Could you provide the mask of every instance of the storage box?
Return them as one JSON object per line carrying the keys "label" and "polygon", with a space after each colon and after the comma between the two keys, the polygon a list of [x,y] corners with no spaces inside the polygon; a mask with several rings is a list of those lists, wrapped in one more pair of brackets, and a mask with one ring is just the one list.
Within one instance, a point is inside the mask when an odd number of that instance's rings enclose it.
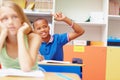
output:
{"label": "storage box", "polygon": [[109,46],[120,46],[120,39],[108,39],[107,44]]}
{"label": "storage box", "polygon": [[90,45],[90,41],[82,40],[73,40],[73,45],[78,45],[83,46]]}
{"label": "storage box", "polygon": [[98,41],[90,41],[90,46],[104,46],[104,42]]}

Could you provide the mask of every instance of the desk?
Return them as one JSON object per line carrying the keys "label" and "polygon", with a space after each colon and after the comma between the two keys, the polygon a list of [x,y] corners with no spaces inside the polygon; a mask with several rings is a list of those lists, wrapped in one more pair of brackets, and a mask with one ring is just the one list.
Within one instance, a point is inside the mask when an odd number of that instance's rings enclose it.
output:
{"label": "desk", "polygon": [[38,62],[39,66],[46,70],[46,72],[65,72],[74,73],[78,74],[82,79],[82,66],[84,66],[84,64],[76,64],[70,63],[62,64],[56,63],[58,64],[54,63],[48,63]]}
{"label": "desk", "polygon": [[[71,73],[57,73],[45,72],[44,75],[45,73],[45,77],[43,78],[37,78],[23,77],[9,77],[11,76],[7,77],[0,77],[0,80],[81,80],[77,74]],[[69,78],[70,79],[65,79],[65,78],[58,75],[56,74],[60,74],[65,76]]]}

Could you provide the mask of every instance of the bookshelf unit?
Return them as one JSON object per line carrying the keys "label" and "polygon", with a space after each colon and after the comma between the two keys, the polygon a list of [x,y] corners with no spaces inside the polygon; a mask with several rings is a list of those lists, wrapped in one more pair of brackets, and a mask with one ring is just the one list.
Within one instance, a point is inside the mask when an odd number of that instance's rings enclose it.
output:
{"label": "bookshelf unit", "polygon": [[[109,6],[109,9],[108,10],[110,10],[108,11],[109,13],[108,13],[108,39],[111,39],[113,44],[114,43],[114,45],[112,45],[112,46],[120,46],[119,43],[120,43],[120,26],[119,25],[120,25],[120,0],[108,0],[109,2],[108,6]],[[111,45],[110,45],[111,46]]]}
{"label": "bookshelf unit", "polygon": [[[81,36],[76,39],[79,40],[83,40],[90,41],[103,42],[103,46],[107,46],[107,40],[112,36],[119,39],[120,38],[119,31],[120,27],[119,29],[120,22],[119,24],[120,18],[120,17],[117,9],[117,13],[118,15],[110,13],[110,1],[112,0],[91,0],[89,3],[88,0],[72,0],[68,2],[68,0],[52,0],[52,3],[52,9],[44,11],[44,9],[40,9],[37,11],[38,10],[32,11],[27,11],[25,10],[26,15],[27,15],[31,22],[33,22],[33,20],[39,17],[43,17],[47,19],[51,25],[51,34],[58,33],[69,32],[73,31],[72,30],[68,25],[63,22],[59,22],[55,21],[54,20],[51,14],[52,13],[61,11],[63,14],[70,18],[75,22],[82,26],[85,30],[85,33]],[[86,22],[91,15],[93,13],[97,13],[95,12],[102,13],[103,13],[103,20],[102,22],[97,19],[94,21],[93,22],[91,18],[90,20],[91,20],[90,22]],[[51,0],[34,0],[36,1],[49,1],[47,2],[51,1]],[[117,0],[119,3],[120,5],[120,0]],[[70,43],[71,44],[73,44],[72,40]],[[26,0],[29,1],[33,1],[33,0]],[[66,3],[70,3],[68,4],[66,6]],[[95,6],[90,6],[93,5]]]}
{"label": "bookshelf unit", "polygon": [[[85,30],[85,33],[81,36],[76,39],[80,40],[95,41],[103,42],[104,43],[103,46],[106,46],[107,44],[107,32],[108,28],[107,24],[108,20],[107,13],[108,13],[108,9],[107,5],[108,1],[106,0],[91,0],[89,3],[88,0],[72,0],[68,2],[68,0],[56,0],[55,5],[56,5],[55,8],[55,12],[61,11],[67,16],[73,20],[77,23],[81,25]],[[66,26],[69,26],[58,22],[55,22],[55,26],[54,33],[61,33],[65,32],[65,30],[69,32],[72,30],[68,27]],[[102,11],[103,15],[103,22],[99,21],[99,19],[95,21],[85,22],[91,15],[91,14],[95,12],[96,14],[96,12],[101,13]],[[70,3],[68,4],[66,6],[66,3]],[[93,5],[95,6],[90,6]]]}
{"label": "bookshelf unit", "polygon": [[[108,3],[108,1],[107,0],[103,1],[105,0],[90,0],[92,1],[88,3],[88,0],[72,0],[69,2],[70,3],[66,5],[66,3],[68,3],[68,0],[53,0],[52,6],[54,7],[49,11],[41,11],[37,12],[35,11],[33,12],[29,11],[25,11],[26,15],[27,15],[31,22],[38,17],[43,17],[47,19],[51,25],[52,26],[51,29],[51,34],[58,33],[69,32],[73,30],[66,24],[62,22],[58,22],[54,21],[53,17],[51,16],[51,12],[58,12],[60,11],[67,16],[77,23],[81,25],[85,30],[85,33],[81,36],[76,39],[78,40],[95,41],[103,42],[103,46],[106,46],[107,44],[107,37],[108,23],[107,25],[108,19],[107,15],[108,13],[108,7],[106,6]],[[84,22],[91,16],[89,15],[93,12],[100,12],[104,13],[103,16],[103,22],[95,22],[97,21],[89,22]],[[40,1],[48,1],[50,0],[38,0]],[[71,44],[73,44],[72,40],[70,43]],[[94,5],[94,7],[92,6],[90,5]],[[27,0],[30,1],[32,0]],[[37,1],[39,1],[37,0],[35,0]]]}

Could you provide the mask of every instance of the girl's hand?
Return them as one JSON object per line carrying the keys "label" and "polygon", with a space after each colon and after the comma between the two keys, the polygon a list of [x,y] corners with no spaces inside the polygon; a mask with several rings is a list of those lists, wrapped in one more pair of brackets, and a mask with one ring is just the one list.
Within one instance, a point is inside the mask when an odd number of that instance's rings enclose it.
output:
{"label": "girl's hand", "polygon": [[24,22],[20,29],[19,28],[18,33],[19,31],[24,33],[25,34],[29,34],[27,33],[31,32],[32,29],[30,27],[26,22]]}
{"label": "girl's hand", "polygon": [[54,14],[53,15],[55,20],[60,21],[65,21],[63,20],[67,17],[61,13],[63,12],[58,12]]}
{"label": "girl's hand", "polygon": [[7,37],[8,31],[8,29],[6,25],[0,22],[0,33],[3,32],[4,32]]}
{"label": "girl's hand", "polygon": [[38,55],[38,60],[40,61],[44,60],[44,56],[43,56],[39,54]]}

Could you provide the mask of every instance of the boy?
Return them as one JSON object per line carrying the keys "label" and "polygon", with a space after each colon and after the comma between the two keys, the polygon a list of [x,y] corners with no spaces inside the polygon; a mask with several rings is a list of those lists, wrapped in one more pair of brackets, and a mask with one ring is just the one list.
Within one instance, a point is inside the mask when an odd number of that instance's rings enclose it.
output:
{"label": "boy", "polygon": [[63,21],[69,25],[70,25],[70,26],[74,31],[70,33],[56,34],[55,34],[52,36],[49,34],[50,28],[48,24],[48,21],[46,19],[42,18],[42,19],[40,18],[36,19],[33,24],[34,28],[34,32],[40,35],[42,39],[42,42],[39,50],[41,55],[44,55],[42,56],[46,59],[44,60],[57,60],[62,61],[63,59],[63,46],[70,41],[80,36],[84,33],[84,30],[81,26],[74,22],[70,19],[64,15],[60,12],[54,14],[53,15],[55,19],[55,20],[59,21]]}

